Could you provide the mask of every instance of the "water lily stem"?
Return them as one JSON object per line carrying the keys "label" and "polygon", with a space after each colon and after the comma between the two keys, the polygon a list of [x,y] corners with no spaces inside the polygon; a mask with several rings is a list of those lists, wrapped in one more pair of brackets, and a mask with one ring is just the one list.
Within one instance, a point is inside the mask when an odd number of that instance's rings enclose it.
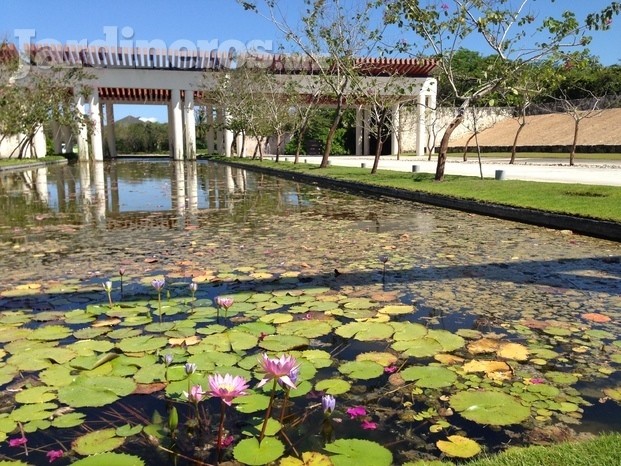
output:
{"label": "water lily stem", "polygon": [[162,317],[161,300],[161,293],[158,289],[158,303],[159,319],[161,325],[162,323]]}
{"label": "water lily stem", "polygon": [[282,408],[279,421],[282,429],[283,423],[284,421],[285,411],[287,404],[289,398],[290,390],[289,388],[286,388],[285,392],[285,396]]}
{"label": "water lily stem", "polygon": [[266,411],[265,417],[261,432],[258,440],[260,444],[264,437],[268,421],[270,417],[273,403],[275,395],[277,380],[278,379],[274,378],[273,383],[272,392],[271,390],[271,395],[268,407]]}
{"label": "water lily stem", "polygon": [[221,402],[221,417],[219,427],[217,443],[217,462],[218,464],[221,459],[222,439],[223,431],[225,416],[225,411],[226,405],[223,399]]}

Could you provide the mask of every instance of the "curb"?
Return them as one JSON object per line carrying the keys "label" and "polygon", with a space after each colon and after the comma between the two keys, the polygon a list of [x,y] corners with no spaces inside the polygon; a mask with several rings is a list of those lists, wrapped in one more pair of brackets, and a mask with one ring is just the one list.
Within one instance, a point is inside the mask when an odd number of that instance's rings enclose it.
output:
{"label": "curb", "polygon": [[323,177],[234,162],[220,160],[216,162],[255,171],[292,180],[318,184],[328,187],[358,193],[381,195],[411,201],[498,218],[559,230],[570,230],[575,233],[621,242],[621,223],[553,213],[532,209],[520,208],[418,192],[385,187],[356,182],[339,180]]}
{"label": "curb", "polygon": [[12,165],[4,167],[0,167],[0,172],[8,172],[22,170],[43,168],[44,167],[58,165],[66,165],[70,162],[66,159],[45,162],[47,161],[29,163]]}

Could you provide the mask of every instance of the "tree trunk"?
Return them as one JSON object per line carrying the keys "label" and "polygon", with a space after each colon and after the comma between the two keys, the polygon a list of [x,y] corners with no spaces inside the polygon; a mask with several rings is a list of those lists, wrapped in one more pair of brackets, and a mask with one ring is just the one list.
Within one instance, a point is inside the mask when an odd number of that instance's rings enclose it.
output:
{"label": "tree trunk", "polygon": [[279,132],[276,137],[276,158],[275,160],[277,164],[279,161],[280,152],[281,140],[281,135]]}
{"label": "tree trunk", "polygon": [[299,134],[298,135],[298,139],[294,163],[295,164],[299,163],[299,156],[301,151],[301,147],[304,135],[307,130],[307,125],[305,124],[300,130]]}
{"label": "tree trunk", "polygon": [[524,123],[520,123],[520,124],[515,136],[512,148],[511,157],[509,163],[510,164],[514,164],[516,155],[518,138],[521,132],[525,125],[525,121]]}
{"label": "tree trunk", "polygon": [[242,130],[241,133],[242,139],[242,143],[239,156],[242,157],[245,152],[245,148],[246,138],[245,131]]}
{"label": "tree trunk", "polygon": [[575,120],[574,132],[574,136],[570,153],[570,157],[569,162],[570,160],[570,166],[574,166],[574,160],[578,137],[580,120]]}
{"label": "tree trunk", "polygon": [[373,167],[371,173],[371,174],[375,174],[377,171],[380,157],[382,152],[383,144],[383,127],[387,111],[383,110],[380,117],[378,124],[377,144]]}
{"label": "tree trunk", "polygon": [[257,137],[257,143],[259,150],[259,159],[262,163],[263,159],[263,155],[262,146],[262,137]]}
{"label": "tree trunk", "polygon": [[320,166],[319,168],[327,168],[328,164],[328,160],[331,150],[331,146],[341,118],[343,109],[342,108],[342,99],[339,97],[338,101],[333,122],[326,140],[326,145]]}
{"label": "tree trunk", "polygon": [[468,160],[467,153],[470,141],[476,136],[476,130],[468,139],[465,144],[463,155],[463,161],[465,162]]}
{"label": "tree trunk", "polygon": [[449,140],[452,133],[459,125],[463,120],[463,114],[466,109],[462,107],[456,118],[453,120],[447,128],[442,138],[438,155],[438,159],[434,181],[444,181],[444,173],[448,148]]}

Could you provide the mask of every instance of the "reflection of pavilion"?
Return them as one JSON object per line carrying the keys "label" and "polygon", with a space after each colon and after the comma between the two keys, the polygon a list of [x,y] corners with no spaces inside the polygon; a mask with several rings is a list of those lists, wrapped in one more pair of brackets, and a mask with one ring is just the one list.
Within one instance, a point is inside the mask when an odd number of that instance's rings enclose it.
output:
{"label": "reflection of pavilion", "polygon": [[[92,154],[89,158],[88,134],[85,127],[77,136],[78,150],[81,160],[103,160],[103,114],[107,121],[107,141],[110,154],[116,156],[113,108],[115,104],[159,104],[168,106],[170,156],[175,160],[194,159],[196,155],[195,102],[200,95],[216,86],[216,74],[234,66],[233,58],[226,53],[198,50],[162,50],[154,48],[81,47],[39,44],[28,44],[24,52],[33,65],[40,63],[83,67],[96,77],[87,85],[95,87],[87,101],[76,92],[78,108],[84,113],[87,103],[94,129],[90,138]],[[374,87],[396,76],[403,80],[400,102],[414,102],[416,109],[416,153],[424,154],[426,142],[426,118],[436,105],[436,80],[429,75],[437,64],[432,59],[358,59],[358,64],[370,87]],[[285,55],[267,55],[256,57],[238,57],[234,58],[279,73],[283,70],[292,72],[289,76],[300,84],[301,96],[316,78],[310,62]],[[369,155],[370,144],[369,123],[372,113],[358,107],[356,118],[356,155]],[[207,144],[210,154],[216,148],[221,155],[230,156],[234,133],[227,130],[214,132],[212,128],[208,135]],[[206,113],[208,126],[226,121],[226,110],[215,101]],[[55,126],[55,152],[61,153],[63,143],[70,144],[71,134]],[[393,152],[396,153],[397,131],[408,132],[407,128],[393,128]],[[400,106],[396,104],[393,110],[397,115]]]}

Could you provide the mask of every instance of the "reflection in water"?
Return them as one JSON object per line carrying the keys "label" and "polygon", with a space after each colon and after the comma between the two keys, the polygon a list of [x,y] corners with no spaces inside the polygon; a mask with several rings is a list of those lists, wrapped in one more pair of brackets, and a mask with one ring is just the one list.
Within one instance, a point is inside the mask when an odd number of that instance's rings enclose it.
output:
{"label": "reflection in water", "polygon": [[8,218],[5,225],[0,219],[0,227],[27,227],[34,213],[40,210],[43,202],[48,219],[60,215],[74,223],[112,229],[137,227],[146,222],[173,229],[183,228],[189,225],[197,226],[205,221],[202,217],[214,211],[227,212],[240,218],[246,218],[258,206],[266,206],[269,210],[296,209],[305,201],[299,197],[298,187],[278,188],[276,197],[263,191],[264,175],[248,174],[245,170],[207,162],[181,162],[133,160],[116,162],[80,163],[69,166],[40,169],[0,175],[2,182],[0,195],[6,203],[20,194],[20,209],[24,214],[21,219]]}

